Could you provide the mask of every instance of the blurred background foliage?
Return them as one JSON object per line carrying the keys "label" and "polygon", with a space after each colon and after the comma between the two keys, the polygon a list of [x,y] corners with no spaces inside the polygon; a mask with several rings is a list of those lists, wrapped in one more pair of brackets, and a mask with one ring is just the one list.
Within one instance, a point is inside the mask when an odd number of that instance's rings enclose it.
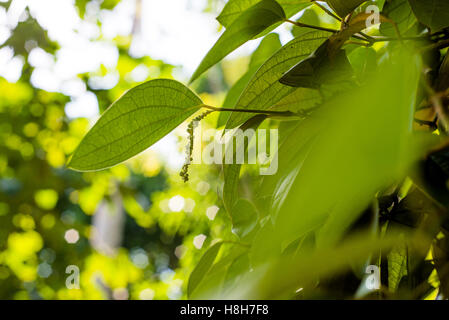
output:
{"label": "blurred background foliage", "polygon": [[[214,19],[225,5],[225,0],[0,0],[0,299],[181,299],[187,297],[189,276],[198,265],[190,289],[202,293],[192,297],[210,298],[223,288],[218,297],[297,298],[435,298],[447,293],[447,144],[420,162],[425,177],[405,176],[404,172],[417,155],[401,148],[409,138],[400,134],[412,116],[413,109],[402,115],[394,108],[413,96],[421,65],[410,56],[399,53],[398,42],[376,43],[366,47],[349,44],[344,47],[355,73],[355,82],[328,83],[323,91],[324,108],[316,113],[323,119],[309,118],[302,122],[264,121],[261,128],[277,127],[280,132],[280,172],[262,181],[255,166],[243,166],[239,178],[235,205],[226,212],[222,203],[223,178],[220,166],[192,166],[188,183],[184,184],[178,174],[183,162],[187,122],[146,151],[123,164],[100,172],[78,173],[65,168],[68,158],[101,113],[127,90],[142,82],[157,78],[175,78],[185,83],[222,29]],[[270,56],[291,38],[306,35],[304,28],[283,26],[261,40],[252,42],[214,67],[191,86],[206,104],[216,106],[233,106],[253,75]],[[399,28],[404,35],[415,35],[425,29],[411,13],[409,2],[401,0],[378,0],[377,4],[393,19],[399,20]],[[426,94],[419,88],[413,130],[433,133],[444,139]],[[430,70],[429,77],[440,79],[442,88],[447,88],[447,49],[434,48],[423,60]],[[316,6],[311,6],[299,18],[299,22],[337,30],[342,24]],[[382,270],[382,289],[371,296],[361,285],[366,276],[364,267],[372,262]],[[67,289],[67,266],[77,266],[80,271],[80,289]],[[315,130],[320,130],[322,119],[331,120],[312,155],[305,161]],[[230,115],[224,112],[208,116],[201,124],[207,127],[222,127]],[[343,98],[333,99],[334,92],[368,84],[383,94],[373,94],[369,89],[355,90]],[[166,8],[148,17],[148,3]],[[383,23],[373,35],[394,33]],[[274,207],[279,224],[273,230],[270,213]],[[393,185],[380,191],[369,185],[391,185],[391,178],[399,178]],[[379,241],[370,237],[372,229],[386,237]],[[195,32],[185,31],[204,15]],[[383,70],[389,81],[374,76],[376,70]],[[177,42],[165,42],[172,33],[178,34]],[[364,160],[357,150],[365,150],[372,156]],[[415,246],[400,242],[400,237],[415,241]],[[302,205],[305,212],[314,210],[314,215],[297,214]],[[287,254],[276,260],[269,254],[281,252]],[[274,199],[284,203],[284,208],[277,208]],[[367,229],[363,237],[352,234]],[[279,177],[286,181],[286,186],[277,183]],[[378,255],[385,248],[387,259]],[[284,192],[293,182],[292,193]],[[404,92],[397,94],[399,83]],[[304,164],[310,170],[298,170]],[[274,246],[287,243],[282,249]]]}
{"label": "blurred background foliage", "polygon": [[[78,15],[80,29],[71,30],[83,37],[83,28],[94,28],[92,35],[82,41],[112,48],[112,62],[82,69],[72,65],[63,45],[50,36],[44,19],[39,20],[32,7],[24,5],[24,1],[0,1],[0,20],[1,28],[0,50],[3,63],[0,78],[0,299],[179,299],[185,296],[186,279],[200,257],[202,246],[207,247],[214,238],[231,232],[225,228],[227,218],[219,207],[215,191],[218,187],[218,169],[212,166],[194,167],[190,184],[184,184],[178,175],[178,166],[167,166],[167,161],[158,150],[149,150],[131,161],[108,170],[94,173],[78,173],[65,169],[67,159],[98,115],[125,91],[144,81],[157,77],[172,78],[174,66],[145,55],[130,54],[131,45],[138,40],[141,1],[132,1],[131,21],[117,21],[117,23],[132,23],[131,33],[106,35],[102,22],[102,16],[117,14],[119,0],[77,0],[69,2]],[[198,85],[198,92],[205,101],[220,101],[229,85],[239,74],[239,69],[248,59],[244,57],[229,62],[226,74],[218,66],[213,74]],[[58,67],[72,70],[72,77],[59,85],[51,85],[56,80],[51,76],[42,76],[42,65],[54,65],[56,60]],[[66,289],[66,269],[70,264],[80,268],[80,290]],[[185,126],[178,129],[168,142],[176,146],[170,156],[182,157]],[[202,10],[215,11],[223,4],[218,1],[208,1]],[[83,92],[81,102],[73,98],[72,91]],[[79,111],[83,104],[88,105],[87,110]],[[59,15],[56,9],[48,14]]]}

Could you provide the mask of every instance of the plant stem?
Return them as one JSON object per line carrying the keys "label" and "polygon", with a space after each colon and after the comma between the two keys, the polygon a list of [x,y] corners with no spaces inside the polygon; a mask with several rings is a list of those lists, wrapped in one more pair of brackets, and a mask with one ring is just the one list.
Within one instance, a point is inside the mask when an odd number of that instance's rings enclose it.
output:
{"label": "plant stem", "polygon": [[317,26],[310,25],[299,22],[297,22],[287,19],[284,20],[284,21],[295,25],[299,27],[302,27],[314,29],[322,31],[325,31],[335,33],[339,32],[339,30],[335,29],[328,28]]}
{"label": "plant stem", "polygon": [[283,116],[288,117],[295,116],[299,116],[299,114],[294,113],[290,111],[274,111],[266,110],[246,109],[241,109],[225,108],[215,107],[207,105],[202,105],[202,107],[210,110],[217,111],[241,112],[244,113],[263,114],[270,115]]}
{"label": "plant stem", "polygon": [[[287,19],[284,20],[284,21],[295,25],[299,27],[309,28],[317,30],[329,32],[334,33],[334,34],[339,32],[339,30],[335,29],[328,28],[317,26],[310,25],[299,22],[297,22]],[[355,35],[352,35],[352,37],[359,40],[364,41],[370,42],[370,40],[366,39],[366,38]]]}
{"label": "plant stem", "polygon": [[370,37],[373,39],[369,41],[376,42],[383,42],[396,41],[409,40],[413,40],[417,41],[427,39],[427,36],[412,36],[410,37],[403,37],[399,38],[391,37]]}
{"label": "plant stem", "polygon": [[329,15],[335,19],[339,21],[342,21],[342,19],[328,9],[319,3],[315,1],[317,0],[311,0],[312,2],[324,11]]}

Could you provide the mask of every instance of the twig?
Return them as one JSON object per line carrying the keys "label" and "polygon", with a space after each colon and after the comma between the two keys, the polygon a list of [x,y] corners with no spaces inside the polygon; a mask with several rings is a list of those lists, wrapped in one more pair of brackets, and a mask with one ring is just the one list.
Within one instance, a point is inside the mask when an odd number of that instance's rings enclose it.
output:
{"label": "twig", "polygon": [[225,108],[215,107],[207,105],[202,105],[203,108],[209,109],[215,111],[222,111],[239,112],[246,113],[261,114],[272,115],[290,117],[295,116],[299,116],[299,114],[294,113],[290,111],[274,111],[266,110],[246,109],[241,109]]}
{"label": "twig", "polygon": [[[287,19],[284,20],[284,21],[295,25],[299,27],[309,28],[322,31],[330,32],[335,34],[336,33],[340,32],[340,30],[328,28],[317,26],[310,25],[299,22],[297,22]],[[355,35],[352,35],[352,37],[359,40],[364,41],[370,42],[369,40],[363,37]]]}
{"label": "twig", "polygon": [[319,3],[315,1],[317,0],[311,0],[312,2],[324,11],[329,15],[335,19],[339,21],[342,21],[342,19],[328,9]]}

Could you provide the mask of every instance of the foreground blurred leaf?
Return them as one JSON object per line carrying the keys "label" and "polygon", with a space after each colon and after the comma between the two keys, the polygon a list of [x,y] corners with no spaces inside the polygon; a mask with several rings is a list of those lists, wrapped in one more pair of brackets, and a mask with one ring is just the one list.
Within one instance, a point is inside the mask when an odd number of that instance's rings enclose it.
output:
{"label": "foreground blurred leaf", "polygon": [[222,242],[227,245],[222,247],[222,253],[220,256],[207,270],[203,269],[201,270],[204,272],[200,281],[193,292],[187,295],[191,299],[219,299],[222,295],[222,291],[223,287],[226,282],[231,283],[237,280],[241,276],[242,270],[248,270],[245,265],[238,261],[243,255],[247,255],[248,249],[247,247],[238,243]]}
{"label": "foreground blurred leaf", "polygon": [[[223,166],[224,181],[223,190],[223,199],[224,205],[227,211],[231,212],[238,197],[238,188],[241,165],[235,162],[231,164],[224,163]],[[250,129],[256,130],[262,122],[266,119],[266,115],[258,115],[253,117],[243,124],[239,129],[243,131]],[[234,147],[236,148],[232,147],[233,154],[233,158],[235,157],[236,151],[240,148],[246,151],[248,147],[249,141],[246,144],[245,139],[242,141],[237,140]],[[244,146],[237,145],[239,142],[244,143]],[[232,142],[232,146],[235,144]],[[231,144],[228,146],[231,147]]]}
{"label": "foreground blurred leaf", "polygon": [[432,32],[436,32],[441,30],[449,26],[449,2],[446,0],[409,0],[412,9],[419,21],[430,28]]}
{"label": "foreground blurred leaf", "polygon": [[195,268],[190,275],[188,284],[187,289],[187,295],[190,296],[192,295],[194,291],[203,279],[212,266],[224,242],[218,242],[210,247],[203,255],[198,263]]}
{"label": "foreground blurred leaf", "polygon": [[128,91],[106,110],[94,126],[83,139],[70,160],[68,166],[73,169],[83,171],[98,170],[110,167],[128,159],[146,149],[169,133],[201,107],[202,101],[188,88],[175,80],[159,79],[146,82]]}
{"label": "foreground blurred leaf", "polygon": [[408,264],[408,260],[407,247],[403,244],[394,247],[392,251],[388,254],[388,287],[392,292],[396,291],[402,278],[408,275],[408,270],[407,272]]}
{"label": "foreground blurred leaf", "polygon": [[323,280],[330,276],[338,275],[351,268],[351,264],[363,263],[369,257],[388,250],[395,245],[400,245],[403,240],[395,235],[383,238],[373,238],[370,231],[351,236],[339,245],[316,249],[306,249],[299,253],[292,254],[276,259],[265,259],[263,264],[259,264],[251,273],[246,273],[240,280],[241,285],[235,287],[235,289],[220,298],[225,299],[285,299],[292,298],[298,289],[302,289],[305,295],[310,294],[314,291],[319,280]]}
{"label": "foreground blurred leaf", "polygon": [[238,199],[235,204],[231,211],[232,223],[233,226],[232,231],[242,239],[249,235],[255,228],[257,224],[258,218],[258,214],[253,204],[249,201],[245,199]]}
{"label": "foreground blurred leaf", "polygon": [[[330,32],[309,32],[294,39],[285,45],[278,51],[259,68],[240,97],[235,107],[237,109],[250,109],[267,110],[271,108],[283,98],[298,89],[282,85],[278,80],[287,71],[293,66],[308,56],[329,37]],[[250,118],[250,115],[235,112],[231,114],[226,126],[228,128],[233,128]]]}
{"label": "foreground blurred leaf", "polygon": [[[368,205],[376,192],[381,188],[401,177],[417,155],[413,152],[411,130],[415,101],[415,93],[418,83],[421,59],[403,50],[394,54],[393,62],[387,64],[380,69],[375,79],[367,86],[333,98],[314,113],[310,118],[320,119],[327,124],[316,137],[301,166],[293,180],[290,191],[281,205],[275,224],[281,242],[289,242],[311,230],[316,230],[320,227],[318,241],[320,245],[336,241],[364,208]],[[297,139],[291,138],[301,142],[302,137]],[[378,96],[377,92],[384,93]]]}
{"label": "foreground blurred leaf", "polygon": [[262,0],[262,1],[247,9],[229,26],[210,50],[204,58],[197,69],[194,73],[190,81],[191,82],[198,78],[203,73],[230,53],[275,23],[285,19],[285,14],[281,6],[275,0]]}

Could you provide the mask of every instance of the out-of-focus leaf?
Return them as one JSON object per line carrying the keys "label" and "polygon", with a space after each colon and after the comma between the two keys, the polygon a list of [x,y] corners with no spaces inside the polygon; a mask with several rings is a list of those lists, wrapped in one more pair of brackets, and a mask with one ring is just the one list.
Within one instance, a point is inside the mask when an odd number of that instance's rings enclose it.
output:
{"label": "out-of-focus leaf", "polygon": [[[370,256],[386,251],[401,243],[402,239],[394,235],[383,238],[373,238],[370,232],[352,236],[337,246],[306,250],[298,254],[290,255],[277,259],[269,258],[264,259],[259,265],[253,266],[254,271],[246,274],[240,278],[241,286],[236,286],[234,290],[221,298],[226,299],[269,299],[292,298],[298,289],[302,289],[305,294],[311,294],[319,280],[341,273],[346,270],[350,270],[351,264],[362,263]],[[267,247],[273,244],[267,242]]]}
{"label": "out-of-focus leaf", "polygon": [[268,219],[265,223],[257,232],[254,238],[253,243],[251,249],[249,253],[251,265],[253,267],[259,266],[264,264],[269,263],[280,254],[281,250],[281,246],[276,242],[271,240],[275,239],[275,231],[272,222]]}
{"label": "out-of-focus leaf", "polygon": [[[241,168],[241,164],[234,163],[232,164],[228,164],[224,163],[223,166],[224,181],[223,190],[223,199],[224,205],[227,211],[231,212],[238,197],[238,191],[239,177]],[[248,129],[252,129],[256,130],[261,123],[266,119],[266,115],[257,115],[245,122],[240,128],[243,131]],[[238,141],[237,139],[235,148],[233,146],[233,153],[235,156],[236,150],[242,146],[237,145]],[[244,143],[243,150],[246,151],[248,147],[248,143],[242,142]]]}
{"label": "out-of-focus leaf", "polygon": [[187,288],[187,295],[192,297],[193,292],[199,285],[205,276],[211,268],[224,242],[217,242],[206,251],[203,255],[198,263],[195,267],[190,276]]}
{"label": "out-of-focus leaf", "polygon": [[228,291],[231,288],[236,284],[238,285],[241,277],[242,277],[244,273],[249,271],[250,269],[250,261],[248,253],[244,253],[233,261],[229,267],[226,273],[225,282],[225,286]]}
{"label": "out-of-focus leaf", "polygon": [[351,12],[364,2],[367,0],[328,0],[326,1],[333,10],[341,17],[345,17]]}
{"label": "out-of-focus leaf", "polygon": [[198,78],[203,73],[225,57],[230,53],[275,23],[281,21],[285,18],[285,14],[281,6],[275,0],[263,0],[246,10],[228,27],[204,58],[197,69],[194,73],[190,81],[191,82]]}
{"label": "out-of-focus leaf", "polygon": [[[331,33],[327,32],[317,32],[313,31],[294,39],[285,45],[278,51],[260,67],[246,87],[235,107],[237,109],[247,109],[268,110],[283,98],[297,89],[282,85],[278,80],[281,76],[293,66],[308,56],[320,45],[328,38]],[[233,112],[228,120],[226,128],[234,128],[251,117],[246,114]]]}
{"label": "out-of-focus leaf", "polygon": [[292,184],[301,167],[308,152],[313,144],[314,140],[321,131],[325,122],[314,117],[309,117],[296,125],[287,135],[282,141],[278,151],[279,167],[278,172],[274,175],[264,177],[263,182],[258,191],[258,197],[263,199],[270,198],[269,204],[272,214],[275,214],[289,192]]}
{"label": "out-of-focus leaf", "polygon": [[233,226],[232,231],[242,239],[249,235],[255,228],[258,222],[258,214],[256,209],[254,205],[249,201],[242,198],[237,200],[232,209],[230,213],[232,220],[232,224]]}
{"label": "out-of-focus leaf", "polygon": [[248,269],[242,261],[242,256],[248,255],[248,250],[247,246],[237,243],[232,244],[228,243],[226,247],[222,246],[222,253],[220,258],[209,268],[196,288],[188,297],[191,299],[218,299],[223,296],[223,293],[232,288],[235,282],[244,272],[248,271]]}
{"label": "out-of-focus leaf", "polygon": [[[229,0],[226,4],[219,16],[217,18],[221,25],[227,28],[247,9],[261,1],[262,0]],[[287,17],[290,17],[311,4],[309,0],[278,0],[277,2],[281,5],[284,10]]]}
{"label": "out-of-focus leaf", "polygon": [[412,9],[419,21],[430,28],[432,32],[436,32],[441,30],[449,26],[449,2],[446,0],[409,0]]}
{"label": "out-of-focus leaf", "polygon": [[352,66],[357,79],[360,83],[364,83],[369,80],[374,73],[376,69],[377,65],[377,56],[376,52],[373,48],[359,47],[348,54],[348,58]]}
{"label": "out-of-focus leaf", "polygon": [[[313,113],[310,117],[320,119],[328,124],[319,133],[292,184],[290,191],[283,202],[275,223],[277,232],[281,239],[288,242],[308,232],[321,226],[317,241],[320,245],[336,241],[344,231],[367,206],[376,192],[381,188],[401,177],[417,156],[413,147],[411,131],[415,102],[415,91],[417,87],[420,72],[420,59],[404,50],[393,55],[394,62],[381,67],[378,74],[369,85],[338,96],[332,99]],[[383,92],[383,95],[374,95],[373,92]]]}
{"label": "out-of-focus leaf", "polygon": [[68,165],[72,169],[83,171],[99,170],[110,167],[128,159],[146,149],[162,138],[199,109],[203,102],[188,88],[177,81],[166,79],[158,79],[149,81],[130,90],[108,108],[84,138],[74,153]]}
{"label": "out-of-focus leaf", "polygon": [[[390,0],[385,3],[382,14],[390,19],[396,23],[402,35],[412,35],[418,33],[418,22],[411,8],[408,0]],[[388,22],[382,22],[380,26],[380,31],[383,35],[388,36],[396,36],[396,33],[392,24]]]}
{"label": "out-of-focus leaf", "polygon": [[[237,102],[241,94],[253,76],[262,64],[278,50],[282,47],[282,45],[279,39],[279,34],[272,33],[264,37],[257,49],[253,53],[248,67],[248,71],[234,84],[228,92],[225,99],[223,103],[223,107],[233,108]],[[221,112],[217,121],[217,127],[221,127],[225,125],[230,115],[230,112]]]}

